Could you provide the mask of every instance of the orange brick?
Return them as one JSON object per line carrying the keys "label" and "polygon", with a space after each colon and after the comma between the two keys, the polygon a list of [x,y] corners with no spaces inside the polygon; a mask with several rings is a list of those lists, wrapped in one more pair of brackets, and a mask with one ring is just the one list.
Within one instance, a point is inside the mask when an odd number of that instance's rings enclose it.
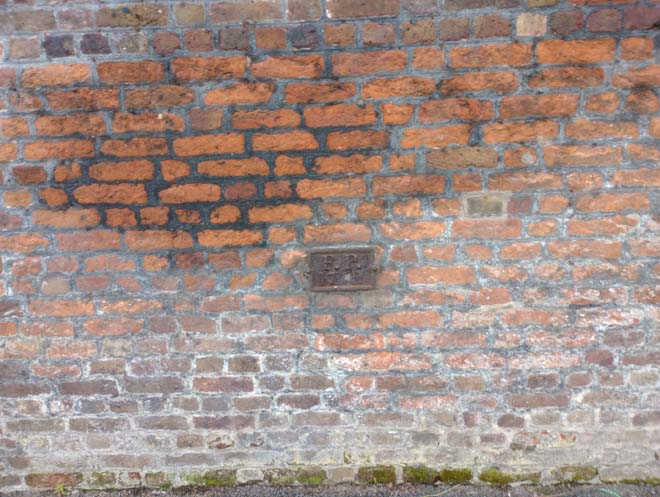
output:
{"label": "orange brick", "polygon": [[50,64],[45,66],[29,67],[24,70],[21,77],[21,85],[27,88],[36,88],[46,86],[66,86],[78,83],[83,83],[88,81],[91,73],[90,69],[87,65],[81,64]]}
{"label": "orange brick", "polygon": [[166,140],[162,138],[143,138],[138,137],[127,140],[108,140],[103,143],[101,147],[101,152],[107,155],[111,155],[119,157],[135,157],[157,155],[167,155],[169,151],[168,145]]}
{"label": "orange brick", "polygon": [[575,88],[596,87],[603,83],[605,75],[603,69],[596,67],[563,67],[542,70],[535,73],[529,78],[528,83],[531,88]]}
{"label": "orange brick", "polygon": [[170,65],[170,69],[175,79],[180,82],[197,81],[207,81],[227,79],[236,79],[244,77],[247,65],[247,59],[243,56],[235,56],[233,57],[178,57],[171,60]]}
{"label": "orange brick", "polygon": [[401,147],[406,148],[431,147],[443,147],[449,145],[467,145],[472,127],[469,125],[449,125],[445,126],[432,128],[417,128],[404,130],[401,140]]}
{"label": "orange brick", "polygon": [[431,221],[418,221],[416,222],[406,223],[394,222],[381,224],[380,228],[382,236],[390,239],[401,240],[415,240],[434,239],[442,236],[445,230],[445,225],[443,222]]}
{"label": "orange brick", "polygon": [[331,82],[327,83],[292,83],[288,84],[285,90],[285,100],[287,104],[322,102],[341,101],[349,99],[355,95],[355,84],[350,82]]}
{"label": "orange brick", "polygon": [[484,126],[483,130],[485,143],[520,142],[536,141],[542,138],[553,138],[557,136],[559,127],[557,123],[552,121],[536,121],[531,123],[522,122],[502,123],[495,123]]}
{"label": "orange brick", "polygon": [[532,53],[531,44],[523,43],[513,43],[507,44],[495,43],[493,44],[486,44],[475,47],[453,47],[450,51],[450,66],[458,68],[474,68],[494,66],[507,66],[518,67],[528,65],[531,61],[531,57]]}
{"label": "orange brick", "polygon": [[115,61],[111,62],[104,62],[97,65],[97,71],[101,82],[108,84],[128,84],[158,82],[163,80],[165,73],[163,64],[155,61]]}
{"label": "orange brick", "polygon": [[204,97],[204,103],[207,105],[225,105],[240,104],[261,103],[268,102],[271,98],[274,91],[274,84],[271,82],[257,82],[253,83],[237,83],[221,88],[216,88],[206,93]]}
{"label": "orange brick", "polygon": [[247,110],[235,112],[232,117],[232,126],[237,129],[254,129],[264,127],[270,128],[283,127],[295,127],[299,125],[301,121],[300,115],[296,112],[290,109],[279,109],[275,110]]}
{"label": "orange brick", "polygon": [[260,78],[281,78],[285,79],[292,78],[316,78],[320,77],[324,69],[323,57],[319,55],[295,55],[291,56],[277,56],[267,57],[263,60],[252,64],[251,69],[253,76]]}
{"label": "orange brick", "polygon": [[137,204],[146,203],[147,199],[147,194],[143,185],[123,184],[92,184],[78,187],[74,190],[73,195],[76,200],[82,204],[109,203],[132,204]]}
{"label": "orange brick", "polygon": [[327,157],[316,157],[314,164],[314,170],[320,174],[361,174],[380,171],[382,167],[382,157],[378,156],[368,156],[360,154],[355,154],[348,156],[341,156],[335,155]]}
{"label": "orange brick", "polygon": [[306,107],[304,111],[304,115],[307,126],[312,127],[346,126],[362,126],[374,124],[377,118],[373,105],[367,105],[363,107],[351,104],[335,104],[318,107]]}
{"label": "orange brick", "polygon": [[305,131],[292,131],[285,133],[263,134],[255,134],[253,137],[253,149],[257,151],[278,151],[301,150],[314,150],[318,148],[318,144],[313,134]]}
{"label": "orange brick", "polygon": [[335,180],[329,179],[318,180],[308,179],[304,179],[298,182],[296,189],[297,193],[300,198],[321,198],[344,197],[363,197],[366,193],[366,186],[363,180],[359,178],[347,178]]}
{"label": "orange brick", "polygon": [[138,114],[126,113],[115,113],[112,126],[114,133],[149,132],[156,132],[175,131],[182,132],[185,128],[185,124],[182,118],[176,114],[168,113],[151,113],[147,112]]}
{"label": "orange brick", "polygon": [[269,168],[267,163],[262,159],[254,157],[246,159],[224,159],[212,161],[203,161],[198,164],[198,173],[211,176],[222,177],[247,176],[264,176],[269,174]]}
{"label": "orange brick", "polygon": [[615,40],[611,38],[598,38],[600,39],[580,40],[543,40],[538,42],[536,48],[536,54],[537,62],[541,64],[590,64],[610,61],[614,59],[616,48]]}
{"label": "orange brick", "polygon": [[591,194],[585,195],[579,198],[576,203],[576,209],[585,212],[612,212],[628,210],[645,211],[649,209],[651,205],[647,194],[643,193],[604,193],[600,194]]}
{"label": "orange brick", "polygon": [[263,235],[260,231],[244,230],[203,230],[198,235],[199,243],[203,246],[213,247],[234,246],[240,246],[253,245],[259,243],[263,240]]}
{"label": "orange brick", "polygon": [[344,53],[336,54],[331,56],[332,71],[335,76],[345,76],[386,72],[400,71],[406,68],[407,57],[404,51],[400,50],[393,50],[391,51],[372,51],[361,53],[357,52],[353,53]]}
{"label": "orange brick", "polygon": [[475,282],[475,273],[474,268],[467,266],[418,266],[408,269],[407,274],[408,283],[412,285],[435,285],[439,284],[458,285],[470,284]]}
{"label": "orange brick", "polygon": [[389,133],[385,131],[366,130],[346,131],[335,131],[328,134],[327,139],[327,147],[332,150],[367,149],[386,149],[389,145]]}
{"label": "orange brick", "polygon": [[585,140],[604,138],[636,138],[638,135],[638,130],[637,123],[633,122],[619,121],[614,122],[600,121],[582,119],[568,123],[566,130],[566,135],[571,138]]}
{"label": "orange brick", "polygon": [[500,117],[503,119],[531,116],[570,116],[576,113],[579,100],[579,95],[575,94],[557,94],[553,95],[517,96],[503,98],[500,107]]}
{"label": "orange brick", "polygon": [[362,89],[362,98],[369,99],[380,99],[404,97],[421,97],[431,95],[435,90],[435,84],[434,79],[417,77],[401,76],[396,78],[381,78],[372,80],[366,83]]}
{"label": "orange brick", "polygon": [[103,162],[92,165],[89,169],[89,176],[98,181],[143,181],[152,179],[154,174],[154,167],[152,161],[142,160],[134,160],[136,161],[114,162]]}
{"label": "orange brick", "polygon": [[467,98],[459,98],[455,99],[451,99],[429,100],[422,103],[419,108],[418,118],[422,122],[437,122],[455,120],[464,120],[471,121],[490,120],[493,116],[493,105],[491,102]]}
{"label": "orange brick", "polygon": [[458,219],[454,221],[452,228],[452,236],[462,238],[513,238],[521,236],[522,224],[519,219],[485,219]]}
{"label": "orange brick", "polygon": [[363,224],[347,223],[341,223],[343,224],[323,225],[316,226],[310,225],[306,225],[304,233],[304,243],[335,243],[358,242],[368,242],[371,238],[371,231],[369,227]]}
{"label": "orange brick", "polygon": [[444,193],[445,187],[445,180],[444,176],[438,175],[428,175],[420,174],[418,175],[392,176],[377,176],[373,178],[372,187],[372,191],[374,196],[397,195],[439,194]]}
{"label": "orange brick", "polygon": [[139,251],[150,251],[170,249],[178,249],[189,248],[193,246],[193,241],[190,234],[182,231],[149,230],[143,231],[126,231],[125,236],[126,244],[130,250]]}
{"label": "orange brick", "polygon": [[213,184],[204,184],[194,183],[196,184],[175,185],[159,192],[159,200],[165,203],[173,203],[177,204],[182,203],[205,202],[215,202],[219,200],[221,195],[221,190],[220,186]]}
{"label": "orange brick", "polygon": [[39,210],[33,211],[32,218],[34,224],[40,226],[47,226],[55,228],[76,228],[93,227],[99,224],[100,220],[99,213],[94,209],[78,209],[73,208],[61,211]]}
{"label": "orange brick", "polygon": [[240,134],[226,133],[214,135],[202,135],[175,139],[173,142],[173,150],[176,155],[186,157],[190,156],[205,155],[239,153],[244,152],[244,136]]}
{"label": "orange brick", "polygon": [[[41,160],[53,158],[59,159],[92,157],[94,154],[94,146],[92,141],[76,139],[61,141],[41,141],[26,143],[24,147],[24,156],[26,160]],[[4,153],[0,147],[0,160],[3,160]],[[10,145],[15,148],[14,144],[7,144]]]}
{"label": "orange brick", "polygon": [[74,114],[66,116],[46,116],[38,117],[35,122],[36,134],[50,136],[60,136],[76,134],[91,135],[97,135],[104,134],[106,130],[105,122],[102,116],[95,114]]}
{"label": "orange brick", "polygon": [[313,214],[311,210],[307,205],[291,204],[283,204],[281,205],[265,207],[253,207],[249,209],[248,214],[249,221],[252,223],[282,223],[294,221],[301,219],[310,219]]}
{"label": "orange brick", "polygon": [[506,71],[496,71],[490,72],[481,71],[456,75],[441,81],[440,86],[441,91],[446,94],[451,95],[459,93],[488,91],[492,91],[500,93],[510,93],[515,91],[519,85],[519,81],[518,77],[515,73]]}

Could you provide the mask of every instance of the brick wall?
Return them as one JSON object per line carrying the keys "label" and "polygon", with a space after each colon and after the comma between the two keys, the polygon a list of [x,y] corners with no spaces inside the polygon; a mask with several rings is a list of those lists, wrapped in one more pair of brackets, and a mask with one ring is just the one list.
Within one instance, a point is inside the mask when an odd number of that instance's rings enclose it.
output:
{"label": "brick wall", "polygon": [[[0,255],[3,280],[0,295],[0,488],[105,487],[265,482],[481,481],[658,480],[660,435],[660,265],[658,59],[659,0],[279,0],[134,3],[0,0]],[[375,291],[310,294],[306,277],[308,248],[375,245],[380,268]]]}

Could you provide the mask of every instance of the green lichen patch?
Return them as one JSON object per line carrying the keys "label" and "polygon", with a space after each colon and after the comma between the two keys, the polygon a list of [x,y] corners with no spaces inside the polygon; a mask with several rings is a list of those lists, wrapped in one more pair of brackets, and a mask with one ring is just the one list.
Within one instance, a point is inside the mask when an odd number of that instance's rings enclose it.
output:
{"label": "green lichen patch", "polygon": [[407,466],[403,468],[403,480],[408,483],[419,484],[433,484],[438,478],[438,474],[436,470],[422,465],[417,466]]}
{"label": "green lichen patch", "polygon": [[172,484],[167,474],[162,472],[152,472],[145,474],[145,482],[146,486],[155,488],[166,489],[171,488]]}
{"label": "green lichen patch", "polygon": [[232,470],[212,470],[201,474],[188,474],[183,476],[183,479],[190,484],[194,486],[219,487],[224,486],[237,486],[236,471]]}
{"label": "green lichen patch", "polygon": [[295,485],[296,481],[296,474],[293,470],[285,469],[273,469],[264,472],[264,478],[269,484],[279,486],[290,486]]}
{"label": "green lichen patch", "polygon": [[635,485],[660,485],[660,478],[648,477],[650,478],[627,479],[620,480],[619,483]]}
{"label": "green lichen patch", "polygon": [[553,476],[562,482],[567,483],[576,483],[589,482],[598,476],[598,469],[593,466],[581,465],[573,465],[569,466],[563,466],[552,471]]}
{"label": "green lichen patch", "polygon": [[515,474],[505,473],[496,468],[492,467],[483,471],[479,476],[479,480],[483,481],[483,482],[495,485],[506,485],[517,482],[527,482],[535,484],[538,484],[540,480],[540,473],[527,473]]}
{"label": "green lichen patch", "polygon": [[362,483],[373,484],[391,484],[396,482],[396,477],[395,468],[392,466],[382,466],[363,467],[358,469],[357,480]]}
{"label": "green lichen patch", "polygon": [[439,480],[445,483],[454,485],[457,484],[467,483],[471,481],[473,476],[472,470],[468,468],[445,468],[440,471],[439,476]]}
{"label": "green lichen patch", "polygon": [[109,472],[92,472],[87,481],[87,486],[91,488],[98,488],[111,487],[115,486],[117,481],[117,477],[115,473]]}
{"label": "green lichen patch", "polygon": [[315,468],[311,467],[309,468],[302,468],[297,471],[295,476],[295,480],[302,485],[320,485],[324,483],[327,479],[327,475],[325,471],[320,468]]}

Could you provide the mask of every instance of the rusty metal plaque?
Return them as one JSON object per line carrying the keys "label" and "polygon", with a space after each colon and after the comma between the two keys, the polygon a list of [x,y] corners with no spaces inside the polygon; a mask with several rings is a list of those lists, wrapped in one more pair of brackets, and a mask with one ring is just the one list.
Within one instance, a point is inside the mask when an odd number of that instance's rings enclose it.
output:
{"label": "rusty metal plaque", "polygon": [[377,268],[375,264],[375,253],[372,247],[358,247],[343,249],[318,249],[309,252],[310,266],[311,291],[343,291],[371,289],[375,287]]}

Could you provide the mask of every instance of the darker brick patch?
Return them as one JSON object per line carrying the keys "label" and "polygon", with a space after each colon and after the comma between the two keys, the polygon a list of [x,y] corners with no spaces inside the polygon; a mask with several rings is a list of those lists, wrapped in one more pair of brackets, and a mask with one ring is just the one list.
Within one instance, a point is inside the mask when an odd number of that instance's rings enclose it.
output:
{"label": "darker brick patch", "polygon": [[75,55],[75,49],[72,35],[58,35],[56,36],[47,36],[43,44],[43,46],[47,56],[52,57],[63,57]]}
{"label": "darker brick patch", "polygon": [[319,36],[316,28],[311,25],[301,25],[293,28],[289,30],[288,35],[290,41],[293,47],[297,49],[309,49],[316,48],[319,44]]}
{"label": "darker brick patch", "polygon": [[83,35],[80,45],[82,53],[87,54],[106,54],[111,53],[111,48],[107,38],[104,35],[96,33],[88,33]]}

